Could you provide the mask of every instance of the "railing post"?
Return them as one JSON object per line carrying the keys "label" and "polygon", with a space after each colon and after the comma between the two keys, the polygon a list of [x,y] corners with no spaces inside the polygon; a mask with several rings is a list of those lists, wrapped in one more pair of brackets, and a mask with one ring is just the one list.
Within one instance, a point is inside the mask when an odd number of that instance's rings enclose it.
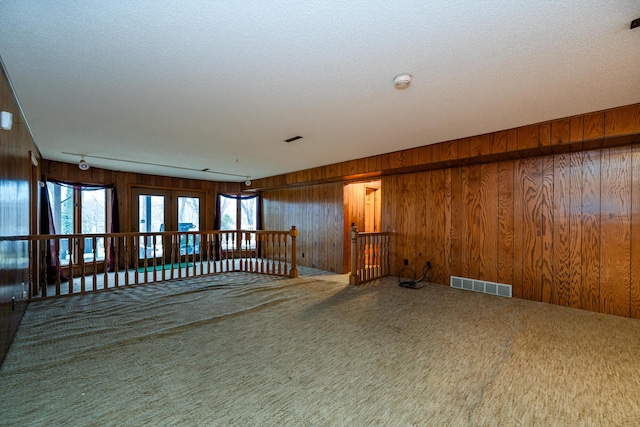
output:
{"label": "railing post", "polygon": [[357,263],[358,259],[357,246],[357,242],[359,234],[357,227],[353,223],[350,235],[351,235],[351,273],[349,277],[349,285],[358,285],[360,282],[360,278],[358,275]]}
{"label": "railing post", "polygon": [[298,235],[298,231],[296,226],[292,226],[292,227],[289,233],[292,243],[291,247],[292,249],[291,268],[290,272],[289,277],[294,278],[298,277],[297,261],[296,252],[297,251],[296,244],[296,240]]}

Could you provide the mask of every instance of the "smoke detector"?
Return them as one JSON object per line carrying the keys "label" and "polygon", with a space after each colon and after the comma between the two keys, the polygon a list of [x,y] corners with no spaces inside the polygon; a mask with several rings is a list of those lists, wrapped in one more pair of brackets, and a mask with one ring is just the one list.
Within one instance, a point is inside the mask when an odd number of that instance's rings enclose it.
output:
{"label": "smoke detector", "polygon": [[404,74],[400,74],[395,77],[394,80],[394,87],[399,90],[405,89],[409,87],[412,79],[412,75],[405,73]]}
{"label": "smoke detector", "polygon": [[85,171],[89,169],[90,167],[90,165],[83,159],[81,159],[78,165],[79,169]]}

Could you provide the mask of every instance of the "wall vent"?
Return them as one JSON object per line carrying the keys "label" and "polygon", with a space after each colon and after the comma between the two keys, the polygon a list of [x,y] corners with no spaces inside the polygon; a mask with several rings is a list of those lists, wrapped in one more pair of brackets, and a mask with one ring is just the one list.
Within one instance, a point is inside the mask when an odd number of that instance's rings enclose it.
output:
{"label": "wall vent", "polygon": [[512,296],[512,286],[510,285],[486,281],[472,279],[453,276],[450,277],[450,286],[453,288],[467,290],[511,298]]}

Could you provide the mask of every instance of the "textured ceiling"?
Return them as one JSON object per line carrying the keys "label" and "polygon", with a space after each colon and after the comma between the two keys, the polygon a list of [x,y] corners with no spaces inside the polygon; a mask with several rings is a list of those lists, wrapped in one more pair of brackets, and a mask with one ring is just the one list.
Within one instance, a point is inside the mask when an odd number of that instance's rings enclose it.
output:
{"label": "textured ceiling", "polygon": [[[615,0],[395,1],[198,1],[3,0],[0,4],[0,54],[43,158],[76,163],[83,154],[91,165],[117,170],[225,181],[259,178],[608,108],[640,102],[640,29],[629,30],[631,20],[640,17],[640,2]],[[405,72],[414,75],[410,89],[394,90],[393,76]],[[304,138],[288,144],[283,141],[298,134]]]}

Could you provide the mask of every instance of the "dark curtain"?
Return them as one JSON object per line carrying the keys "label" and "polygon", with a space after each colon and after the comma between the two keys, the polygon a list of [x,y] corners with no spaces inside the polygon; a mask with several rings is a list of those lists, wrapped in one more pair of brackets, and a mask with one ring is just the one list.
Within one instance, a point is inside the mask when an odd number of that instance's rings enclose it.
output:
{"label": "dark curtain", "polygon": [[[114,185],[111,192],[111,223],[108,229],[110,233],[116,233],[120,232],[119,211],[117,193]],[[109,271],[114,271],[115,267],[115,238],[111,238],[110,250],[109,252],[108,267]]]}
{"label": "dark curtain", "polygon": [[[55,227],[47,186],[45,185],[40,187],[41,205],[39,232],[42,235],[51,235],[56,234]],[[58,255],[56,246],[54,240],[48,240],[46,245],[45,254],[45,260],[46,280],[47,284],[53,284],[56,280],[56,270],[58,270],[61,281],[65,280],[61,267],[57,265]]]}

